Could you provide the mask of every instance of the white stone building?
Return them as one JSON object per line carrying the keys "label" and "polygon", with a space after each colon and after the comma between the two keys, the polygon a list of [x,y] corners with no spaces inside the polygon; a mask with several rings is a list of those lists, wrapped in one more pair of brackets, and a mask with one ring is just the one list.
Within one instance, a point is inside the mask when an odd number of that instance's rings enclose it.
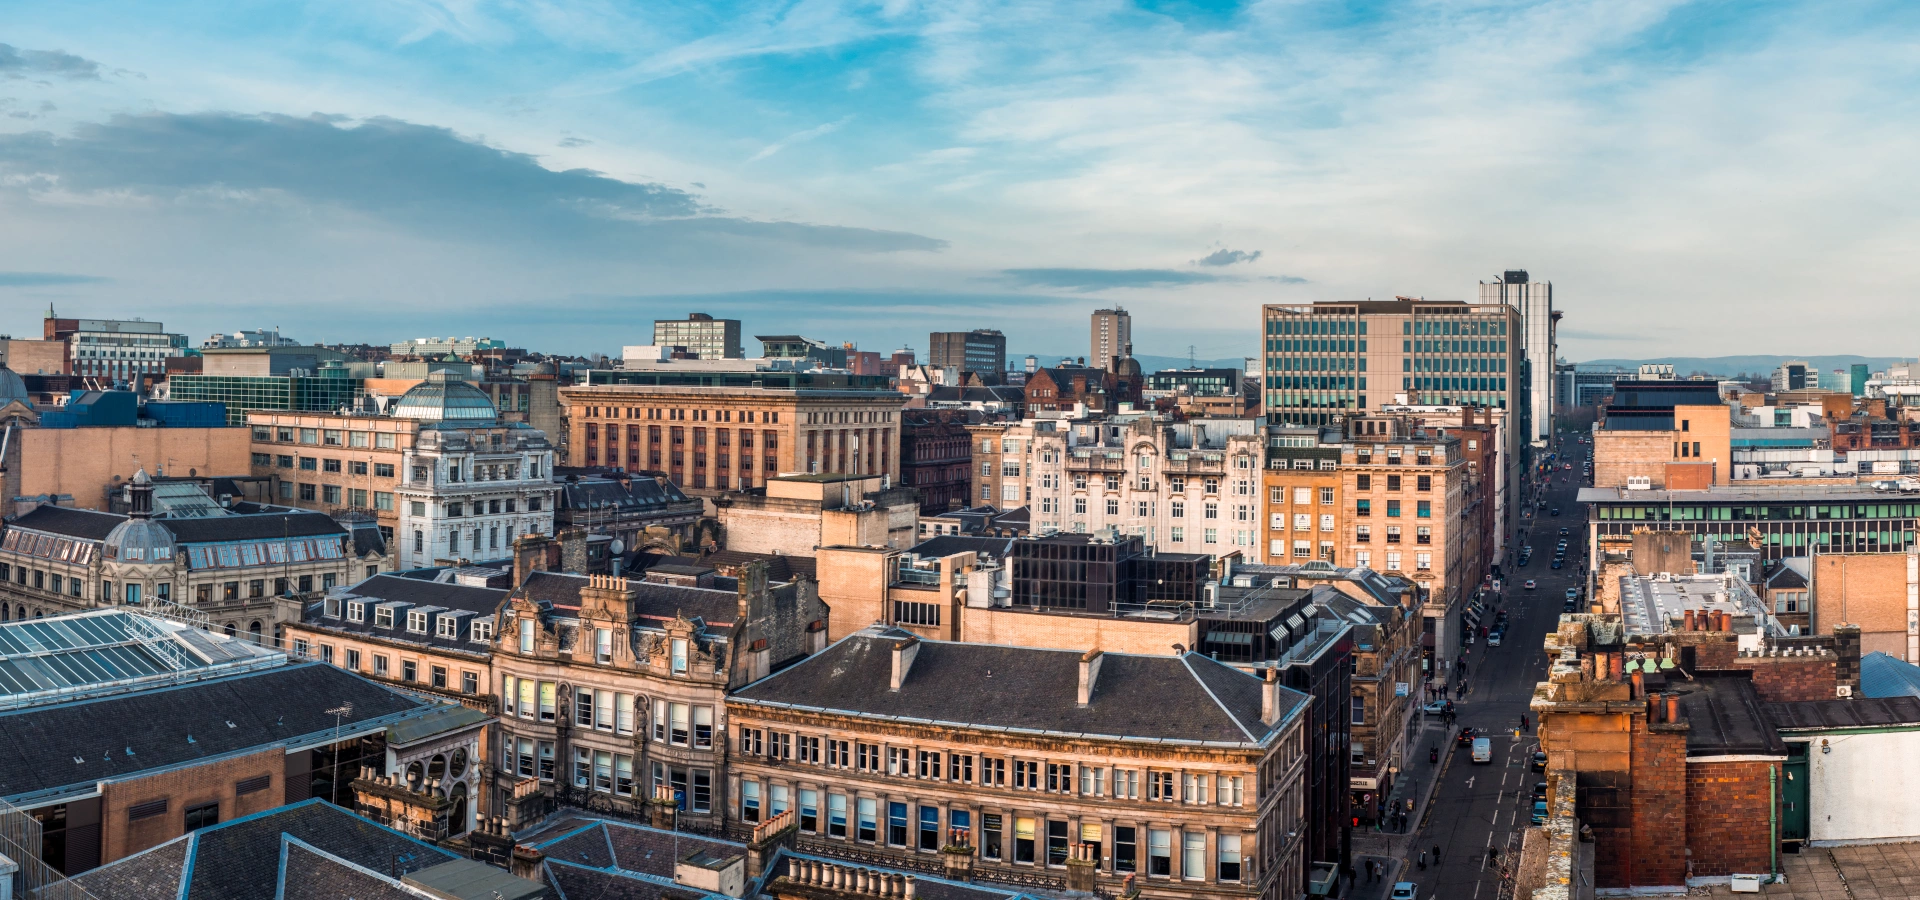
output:
{"label": "white stone building", "polygon": [[423,422],[414,443],[403,457],[402,479],[396,491],[399,509],[396,559],[401,570],[429,566],[437,560],[480,560],[509,558],[515,537],[524,534],[553,534],[556,487],[551,480],[554,451],[545,433],[520,423],[503,424],[487,394],[447,373],[435,372],[400,398],[391,414]]}
{"label": "white stone building", "polygon": [[1261,426],[1258,419],[1207,419],[1177,422],[1149,414],[1121,414],[1103,418],[1054,422],[1054,429],[1034,428],[1026,458],[1025,493],[1034,530],[1091,533],[1113,527],[1122,533],[1140,535],[1148,546],[1164,551],[1202,553],[1253,552],[1259,535],[1261,466],[1263,457]]}

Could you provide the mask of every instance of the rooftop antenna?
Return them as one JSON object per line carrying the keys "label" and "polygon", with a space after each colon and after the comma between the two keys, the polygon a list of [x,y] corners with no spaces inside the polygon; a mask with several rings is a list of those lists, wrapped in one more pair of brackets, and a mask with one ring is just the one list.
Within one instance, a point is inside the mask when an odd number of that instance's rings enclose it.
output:
{"label": "rooftop antenna", "polygon": [[1195,346],[1190,344],[1189,347],[1189,368],[1197,368],[1197,364],[1195,356]]}

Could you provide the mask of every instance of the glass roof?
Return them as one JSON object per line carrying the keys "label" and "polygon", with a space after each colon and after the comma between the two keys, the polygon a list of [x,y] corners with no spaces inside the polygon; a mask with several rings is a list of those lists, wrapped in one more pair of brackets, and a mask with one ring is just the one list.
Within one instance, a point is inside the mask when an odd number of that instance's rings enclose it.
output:
{"label": "glass roof", "polygon": [[138,679],[212,673],[224,664],[251,662],[278,654],[249,647],[241,654],[214,652],[185,636],[188,626],[122,610],[107,610],[41,619],[0,623],[0,706],[23,702],[43,692],[79,692]]}

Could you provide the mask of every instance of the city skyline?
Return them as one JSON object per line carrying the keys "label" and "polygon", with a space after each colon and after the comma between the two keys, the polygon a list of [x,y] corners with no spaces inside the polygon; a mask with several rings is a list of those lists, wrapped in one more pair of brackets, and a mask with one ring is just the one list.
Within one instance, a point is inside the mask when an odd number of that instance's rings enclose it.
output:
{"label": "city skyline", "polygon": [[[1886,197],[1912,185],[1900,151],[1913,137],[1895,108],[1912,78],[1897,65],[1913,12],[1890,5],[1834,10],[1796,3],[1732,12],[1666,3],[1449,8],[1167,4],[1104,7],[724,6],[692,11],[413,5],[284,15],[181,4],[160,10],[85,3],[23,9],[0,50],[2,228],[13,250],[0,265],[0,300],[30,316],[50,302],[114,317],[150,314],[192,334],[273,324],[312,340],[352,340],[377,313],[391,338],[446,333],[525,334],[523,343],[585,353],[643,340],[649,320],[698,310],[875,349],[924,342],[927,330],[1004,329],[1015,352],[1114,303],[1135,312],[1146,353],[1251,356],[1261,304],[1414,296],[1459,301],[1507,267],[1559,284],[1559,308],[1589,313],[1561,334],[1567,359],[1737,352],[1767,336],[1752,308],[1839,298],[1895,327],[1910,319],[1898,246],[1913,226]],[[1783,353],[1886,352],[1815,318]],[[631,333],[600,339],[610,321]]]}

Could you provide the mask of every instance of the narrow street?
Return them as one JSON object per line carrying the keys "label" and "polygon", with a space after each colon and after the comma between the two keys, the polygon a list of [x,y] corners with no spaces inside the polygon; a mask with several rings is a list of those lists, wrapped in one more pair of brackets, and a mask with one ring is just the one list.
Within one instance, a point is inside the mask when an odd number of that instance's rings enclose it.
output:
{"label": "narrow street", "polygon": [[[1489,622],[1494,608],[1508,610],[1508,627],[1500,648],[1478,639],[1467,656],[1469,693],[1456,702],[1457,719],[1452,730],[1430,716],[1414,755],[1415,796],[1423,794],[1437,775],[1440,784],[1426,805],[1416,810],[1419,820],[1413,836],[1373,833],[1356,842],[1356,866],[1362,865],[1360,853],[1378,853],[1396,871],[1387,879],[1371,883],[1361,876],[1351,895],[1362,900],[1385,896],[1393,880],[1417,882],[1419,900],[1491,900],[1498,895],[1500,863],[1519,848],[1518,832],[1529,825],[1532,786],[1543,778],[1528,765],[1536,745],[1530,729],[1516,733],[1536,684],[1545,678],[1547,661],[1542,646],[1545,634],[1556,626],[1568,588],[1582,585],[1581,555],[1584,544],[1585,512],[1574,500],[1582,481],[1581,464],[1591,449],[1568,436],[1551,483],[1532,518],[1522,518],[1520,545],[1534,547],[1530,565],[1508,571],[1505,595],[1489,604]],[[1492,763],[1473,764],[1470,746],[1453,740],[1459,727],[1469,727],[1492,738]],[[1550,568],[1561,527],[1568,528],[1569,551],[1564,569]],[[1440,763],[1432,767],[1424,759],[1432,746],[1440,749]],[[1561,461],[1574,464],[1571,472],[1559,469]],[[1529,578],[1538,583],[1533,591],[1523,588]],[[1489,847],[1499,850],[1498,859],[1488,856]],[[1424,849],[1426,869],[1418,865]]]}

